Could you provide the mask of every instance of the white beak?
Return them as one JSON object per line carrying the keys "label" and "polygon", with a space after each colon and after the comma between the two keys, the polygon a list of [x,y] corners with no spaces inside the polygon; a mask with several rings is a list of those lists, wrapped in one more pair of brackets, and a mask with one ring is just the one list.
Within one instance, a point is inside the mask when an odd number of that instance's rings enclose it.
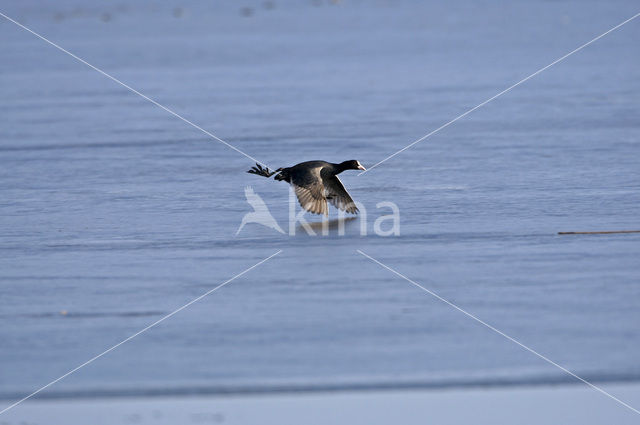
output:
{"label": "white beak", "polygon": [[358,163],[358,169],[361,170],[366,171],[365,167]]}

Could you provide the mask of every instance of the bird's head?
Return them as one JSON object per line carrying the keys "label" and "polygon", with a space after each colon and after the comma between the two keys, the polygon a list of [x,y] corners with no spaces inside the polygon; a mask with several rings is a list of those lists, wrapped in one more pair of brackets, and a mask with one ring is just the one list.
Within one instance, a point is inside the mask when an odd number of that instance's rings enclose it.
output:
{"label": "bird's head", "polygon": [[357,160],[348,160],[350,161],[345,161],[341,164],[344,168],[345,169],[361,170],[366,171],[365,167]]}

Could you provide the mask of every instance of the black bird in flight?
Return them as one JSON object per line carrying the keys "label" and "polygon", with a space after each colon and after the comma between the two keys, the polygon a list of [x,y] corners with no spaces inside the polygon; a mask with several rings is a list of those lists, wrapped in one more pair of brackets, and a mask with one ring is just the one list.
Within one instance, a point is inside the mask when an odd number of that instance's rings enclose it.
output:
{"label": "black bird in flight", "polygon": [[304,162],[293,166],[272,171],[257,164],[247,172],[269,178],[274,175],[275,180],[288,182],[293,188],[300,204],[304,209],[312,213],[328,215],[328,201],[338,209],[354,214],[359,212],[353,200],[337,176],[340,173],[346,170],[365,170],[358,160],[349,160],[338,164],[317,160]]}

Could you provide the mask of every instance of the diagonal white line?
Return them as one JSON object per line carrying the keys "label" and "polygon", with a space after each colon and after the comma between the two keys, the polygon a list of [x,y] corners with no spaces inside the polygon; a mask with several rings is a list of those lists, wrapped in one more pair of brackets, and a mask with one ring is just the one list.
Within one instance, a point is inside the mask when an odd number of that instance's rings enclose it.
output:
{"label": "diagonal white line", "polygon": [[256,159],[210,132],[206,130],[167,107],[157,102],[104,71],[91,64],[55,43],[29,28],[25,26],[6,15],[0,12],[0,16],[1,16],[56,48],[108,78],[155,105],[176,117],[214,139],[246,157],[266,167],[266,164]]}
{"label": "diagonal white line", "polygon": [[356,250],[357,252],[391,272],[450,306],[493,331],[528,351],[552,365],[556,367],[601,393],[636,413],[640,415],[640,411],[619,399],[597,386],[591,383],[572,372],[510,336],[484,321],[447,300],[397,271],[379,261],[360,250]]}
{"label": "diagonal white line", "polygon": [[472,108],[448,122],[416,140],[408,145],[370,167],[357,175],[359,176],[375,168],[390,159],[442,130],[460,119],[487,104],[518,86],[565,59],[593,43],[606,35],[619,28],[638,17],[640,13],[639,13],[624,21],[575,49],[544,67],[538,70],[514,84],[490,98]]}
{"label": "diagonal white line", "polygon": [[110,352],[141,334],[152,328],[186,308],[205,297],[226,285],[241,276],[252,270],[282,252],[282,249],[278,251],[248,268],[203,294],[151,324],[97,355],[52,381],[0,411],[0,415],[4,413],[18,405],[70,375]]}

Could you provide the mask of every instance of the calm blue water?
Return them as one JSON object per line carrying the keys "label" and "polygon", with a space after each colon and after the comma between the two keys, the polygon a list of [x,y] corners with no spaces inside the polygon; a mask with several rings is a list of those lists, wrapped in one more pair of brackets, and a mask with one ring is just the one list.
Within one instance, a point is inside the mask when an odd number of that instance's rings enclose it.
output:
{"label": "calm blue water", "polygon": [[[400,237],[359,236],[359,220],[347,222],[347,237],[285,236],[251,223],[235,238],[242,216],[250,211],[243,188],[251,184],[284,227],[288,214],[286,185],[244,173],[252,162],[0,17],[0,397],[9,399],[31,392],[280,249],[280,255],[44,391],[41,396],[84,394],[329,388],[574,382],[569,376],[356,253],[360,249],[585,378],[598,382],[640,380],[640,235],[556,236],[557,231],[640,229],[640,20],[636,20],[365,175],[345,171],[343,183],[371,212],[367,225],[371,232],[378,202],[394,201],[402,212]],[[137,4],[67,0],[60,2],[4,2],[1,11],[274,168],[312,159],[339,161],[355,158],[369,166],[638,12],[637,2],[529,1],[518,2],[460,1],[424,4],[385,2],[300,3],[251,1],[222,5],[185,1]]]}

